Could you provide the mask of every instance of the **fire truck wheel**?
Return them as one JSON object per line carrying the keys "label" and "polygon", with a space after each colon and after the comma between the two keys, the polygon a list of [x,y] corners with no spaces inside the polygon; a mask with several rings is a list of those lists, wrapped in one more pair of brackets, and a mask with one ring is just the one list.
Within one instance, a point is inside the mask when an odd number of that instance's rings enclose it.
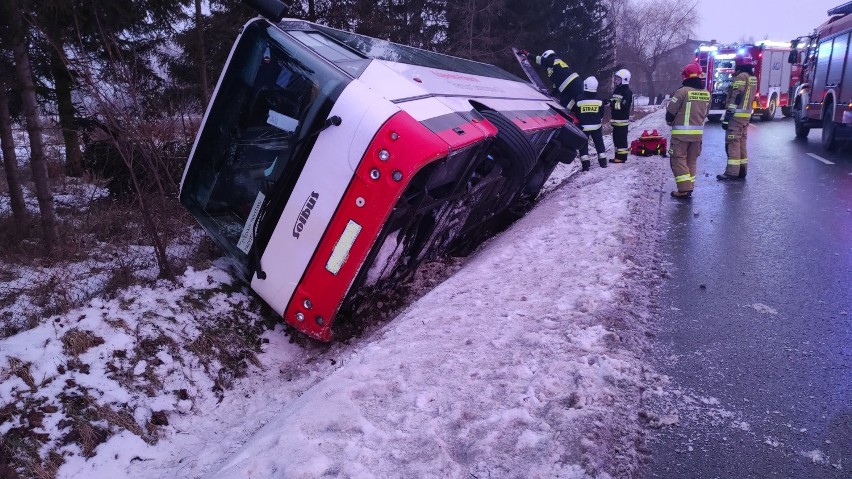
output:
{"label": "fire truck wheel", "polygon": [[834,104],[831,103],[826,105],[826,106],[823,118],[822,137],[821,139],[823,148],[827,151],[833,151],[837,148],[836,133],[836,125],[834,121]]}
{"label": "fire truck wheel", "polygon": [[802,116],[804,113],[800,110],[796,110],[794,113],[794,120],[795,132],[796,138],[801,139],[806,139],[810,132],[811,127],[804,126],[804,121],[802,120]]}
{"label": "fire truck wheel", "polygon": [[764,121],[772,121],[774,118],[776,113],[777,107],[776,97],[773,95],[768,105],[768,108],[762,113],[761,118]]}
{"label": "fire truck wheel", "polygon": [[497,128],[498,132],[495,142],[497,161],[504,169],[504,176],[511,177],[524,177],[531,172],[536,162],[535,148],[519,127],[502,114],[492,110],[485,110],[480,113]]}

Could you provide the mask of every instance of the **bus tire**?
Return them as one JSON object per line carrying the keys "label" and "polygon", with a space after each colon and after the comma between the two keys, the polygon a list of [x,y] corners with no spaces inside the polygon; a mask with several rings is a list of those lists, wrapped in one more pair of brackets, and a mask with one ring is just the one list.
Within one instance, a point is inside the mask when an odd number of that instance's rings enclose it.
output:
{"label": "bus tire", "polygon": [[504,176],[509,177],[524,177],[532,171],[536,163],[537,157],[533,145],[520,128],[509,119],[500,113],[492,110],[485,110],[480,112],[482,116],[495,126],[498,131],[494,145],[498,154],[503,158],[498,158],[498,163],[503,168]]}

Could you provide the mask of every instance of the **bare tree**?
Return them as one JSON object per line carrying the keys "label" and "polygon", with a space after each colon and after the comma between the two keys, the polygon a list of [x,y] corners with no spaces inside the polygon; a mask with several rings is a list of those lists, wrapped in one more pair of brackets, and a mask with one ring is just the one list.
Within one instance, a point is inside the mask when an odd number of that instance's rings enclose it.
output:
{"label": "bare tree", "polygon": [[3,3],[0,11],[7,19],[11,36],[11,43],[17,77],[20,87],[30,146],[30,160],[39,208],[45,253],[50,255],[60,246],[58,228],[52,193],[49,182],[47,160],[45,155],[40,116],[27,43],[27,25],[18,1],[12,0]]}
{"label": "bare tree", "polygon": [[210,97],[210,90],[207,75],[207,62],[205,44],[203,30],[202,0],[194,0],[194,17],[197,40],[197,51],[198,57],[197,66],[199,77],[199,82],[202,106],[205,110]]}
{"label": "bare tree", "polygon": [[109,57],[108,69],[99,59],[87,57],[81,52],[75,61],[74,70],[78,73],[80,82],[87,95],[88,100],[85,108],[91,118],[95,118],[103,136],[117,153],[123,163],[143,224],[153,247],[161,278],[174,280],[174,272],[167,250],[167,235],[161,226],[164,219],[157,213],[166,210],[169,197],[173,197],[178,185],[170,175],[167,155],[163,149],[179,128],[180,118],[148,109],[150,95],[156,88],[140,66],[140,58],[124,57],[114,37],[103,35],[103,45]]}
{"label": "bare tree", "polygon": [[661,0],[635,2],[611,0],[617,3],[622,12],[617,21],[619,25],[617,29],[618,59],[623,64],[642,73],[645,78],[649,95],[656,93],[654,75],[660,65],[665,53],[681,45],[692,36],[698,20],[697,1]]}
{"label": "bare tree", "polygon": [[27,223],[27,213],[21,184],[19,176],[12,126],[11,115],[8,103],[7,87],[0,71],[0,149],[2,149],[3,164],[10,195],[11,207],[15,223],[21,225]]}

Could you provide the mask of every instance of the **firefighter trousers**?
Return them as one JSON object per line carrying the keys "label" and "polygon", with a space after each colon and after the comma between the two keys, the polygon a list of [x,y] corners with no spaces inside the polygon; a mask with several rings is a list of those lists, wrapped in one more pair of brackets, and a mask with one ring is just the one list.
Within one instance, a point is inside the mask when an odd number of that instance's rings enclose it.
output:
{"label": "firefighter trousers", "polygon": [[619,161],[626,161],[629,153],[628,136],[628,125],[626,121],[623,125],[613,123],[613,131],[612,133],[613,143],[615,150],[615,159]]}
{"label": "firefighter trousers", "polygon": [[[602,130],[598,129],[589,131],[585,131],[588,137],[593,143],[599,160],[605,157],[605,149]],[[589,151],[588,142],[580,149],[581,160],[588,161]]]}
{"label": "firefighter trousers", "polygon": [[749,123],[749,119],[739,119],[735,117],[729,123],[725,142],[727,157],[727,163],[724,175],[733,176],[746,177],[748,159],[747,148],[747,130]]}
{"label": "firefighter trousers", "polygon": [[701,140],[683,140],[675,136],[671,140],[669,152],[671,168],[675,178],[678,192],[685,192],[693,190],[696,176],[697,160],[701,152],[702,144]]}

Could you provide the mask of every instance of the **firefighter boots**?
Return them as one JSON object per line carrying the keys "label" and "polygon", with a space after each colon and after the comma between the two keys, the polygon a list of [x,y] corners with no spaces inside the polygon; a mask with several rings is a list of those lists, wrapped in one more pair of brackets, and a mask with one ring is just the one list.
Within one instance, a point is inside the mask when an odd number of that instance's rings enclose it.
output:
{"label": "firefighter boots", "polygon": [[586,159],[585,160],[581,160],[581,171],[589,171],[590,167],[590,160]]}
{"label": "firefighter boots", "polygon": [[615,164],[625,163],[627,160],[627,153],[616,153],[615,157],[609,161],[612,163],[617,163]]}
{"label": "firefighter boots", "polygon": [[609,165],[608,164],[607,158],[603,155],[599,155],[599,164],[601,168],[605,168]]}
{"label": "firefighter boots", "polygon": [[691,198],[692,192],[693,191],[672,191],[670,196],[676,199],[687,199]]}
{"label": "firefighter boots", "polygon": [[740,173],[740,176],[737,176],[725,174],[721,174],[716,176],[716,179],[720,181],[733,181],[740,180],[745,178],[744,174]]}

